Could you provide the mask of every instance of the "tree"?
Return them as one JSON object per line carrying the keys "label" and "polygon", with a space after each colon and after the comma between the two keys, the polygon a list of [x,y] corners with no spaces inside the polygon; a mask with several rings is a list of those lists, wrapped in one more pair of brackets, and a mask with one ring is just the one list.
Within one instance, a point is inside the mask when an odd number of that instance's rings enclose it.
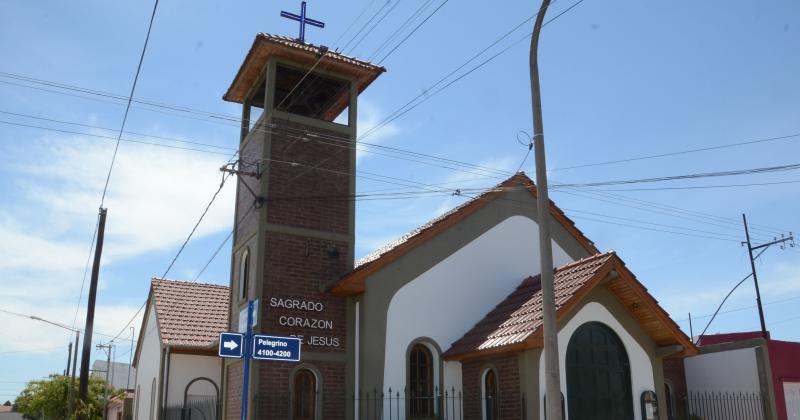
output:
{"label": "tree", "polygon": [[[67,411],[67,401],[69,390],[70,378],[59,375],[51,375],[48,379],[29,382],[16,399],[15,403],[19,412],[27,419],[33,420],[65,419]],[[90,377],[89,388],[89,396],[86,405],[76,398],[76,412],[80,412],[84,418],[94,420],[103,418],[104,399],[106,391],[105,383],[102,379]],[[122,394],[121,390],[110,390],[109,399]],[[77,397],[78,390],[74,388],[74,393]],[[71,419],[76,418],[75,412]]]}

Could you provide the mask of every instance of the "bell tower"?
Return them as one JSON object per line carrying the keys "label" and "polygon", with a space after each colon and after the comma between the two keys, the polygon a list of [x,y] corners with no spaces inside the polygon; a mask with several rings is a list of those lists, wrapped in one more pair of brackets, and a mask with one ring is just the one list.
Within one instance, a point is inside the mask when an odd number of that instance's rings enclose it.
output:
{"label": "bell tower", "polygon": [[242,397],[243,364],[241,360],[226,360],[224,366],[223,418],[240,418],[241,397],[248,398],[248,419],[342,419],[352,414],[352,401],[347,400],[345,391],[355,378],[348,366],[352,361],[353,333],[346,327],[353,316],[346,300],[323,292],[325,286],[353,268],[354,257],[356,129],[358,95],[386,69],[314,45],[281,36],[259,33],[223,99],[242,104],[240,151],[237,161],[226,169],[238,175],[231,266],[230,330],[240,330],[241,312],[246,313],[248,299],[257,300],[254,333],[302,337],[301,363],[253,361],[250,368],[250,395]]}

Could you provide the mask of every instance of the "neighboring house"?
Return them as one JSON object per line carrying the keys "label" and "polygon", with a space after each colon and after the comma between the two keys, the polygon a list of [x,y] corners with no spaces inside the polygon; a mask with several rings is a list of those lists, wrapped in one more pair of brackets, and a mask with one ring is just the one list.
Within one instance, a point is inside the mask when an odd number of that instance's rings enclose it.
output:
{"label": "neighboring house", "polygon": [[133,418],[133,405],[135,394],[133,391],[126,391],[124,396],[122,398],[118,397],[113,397],[109,402],[106,411],[107,413],[106,420],[129,420]]}
{"label": "neighboring house", "polygon": [[134,418],[138,420],[160,420],[168,418],[182,418],[181,410],[202,411],[202,416],[192,418],[215,418],[221,389],[221,360],[216,356],[219,333],[226,330],[228,309],[229,289],[225,286],[159,279],[153,279],[139,336],[133,363],[136,368]]}
{"label": "neighboring house", "polygon": [[698,343],[699,354],[682,360],[682,370],[677,363],[665,372],[665,376],[673,383],[676,389],[686,389],[680,396],[687,404],[681,408],[674,418],[683,419],[686,415],[713,416],[712,412],[729,410],[735,413],[744,413],[747,419],[800,420],[800,343],[780,341],[762,337],[761,331],[700,336]]}
{"label": "neighboring house", "polygon": [[[225,418],[314,420],[367,419],[543,419],[544,376],[539,246],[540,221],[548,220],[552,239],[562,392],[569,420],[627,419],[667,420],[667,414],[653,405],[667,399],[662,365],[665,359],[696,355],[697,349],[614,252],[601,252],[553,202],[542,215],[537,210],[538,190],[523,172],[480,194],[452,210],[356,262],[355,247],[358,97],[386,69],[329,49],[285,37],[258,33],[223,99],[242,104],[241,157],[234,168],[238,176],[233,244],[229,330],[243,330],[247,303],[258,301],[255,333],[296,336],[303,340],[300,363],[262,362],[251,364],[249,394],[242,396],[243,360],[225,360]],[[248,412],[241,416],[242,398],[248,398]]]}
{"label": "neighboring house", "polygon": [[111,362],[112,369],[108,372],[106,360],[95,360],[91,369],[91,376],[101,379],[105,381],[108,377],[108,381],[114,389],[125,390],[129,390],[133,389],[137,370],[127,363]]}

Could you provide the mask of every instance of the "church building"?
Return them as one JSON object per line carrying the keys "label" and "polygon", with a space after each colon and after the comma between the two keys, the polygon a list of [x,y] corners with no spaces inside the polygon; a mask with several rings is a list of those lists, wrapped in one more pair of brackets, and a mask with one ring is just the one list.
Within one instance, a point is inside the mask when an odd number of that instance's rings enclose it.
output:
{"label": "church building", "polygon": [[515,174],[495,187],[355,262],[356,125],[358,96],[386,69],[300,40],[259,33],[223,99],[243,105],[239,160],[227,168],[238,175],[230,295],[229,330],[241,330],[249,299],[257,302],[254,333],[302,337],[301,362],[252,361],[248,395],[242,395],[243,361],[238,359],[223,360],[222,412],[225,419],[241,419],[241,398],[248,398],[248,419],[543,419],[544,386],[541,297],[537,222],[546,216],[552,229],[563,407],[568,420],[610,419],[667,420],[662,361],[696,354],[697,350],[615,252],[601,252],[553,202],[547,215],[536,214],[537,189],[524,173]]}

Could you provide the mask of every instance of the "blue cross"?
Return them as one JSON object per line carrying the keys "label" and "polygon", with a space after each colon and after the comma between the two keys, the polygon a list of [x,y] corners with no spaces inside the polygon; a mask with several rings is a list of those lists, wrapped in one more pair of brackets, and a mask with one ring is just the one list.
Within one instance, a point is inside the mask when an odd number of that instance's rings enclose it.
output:
{"label": "blue cross", "polygon": [[323,22],[311,19],[306,17],[306,1],[302,1],[301,6],[301,13],[302,14],[298,15],[284,11],[281,11],[280,16],[286,18],[300,22],[299,41],[305,42],[305,25],[307,24],[321,28],[324,28],[325,24]]}

